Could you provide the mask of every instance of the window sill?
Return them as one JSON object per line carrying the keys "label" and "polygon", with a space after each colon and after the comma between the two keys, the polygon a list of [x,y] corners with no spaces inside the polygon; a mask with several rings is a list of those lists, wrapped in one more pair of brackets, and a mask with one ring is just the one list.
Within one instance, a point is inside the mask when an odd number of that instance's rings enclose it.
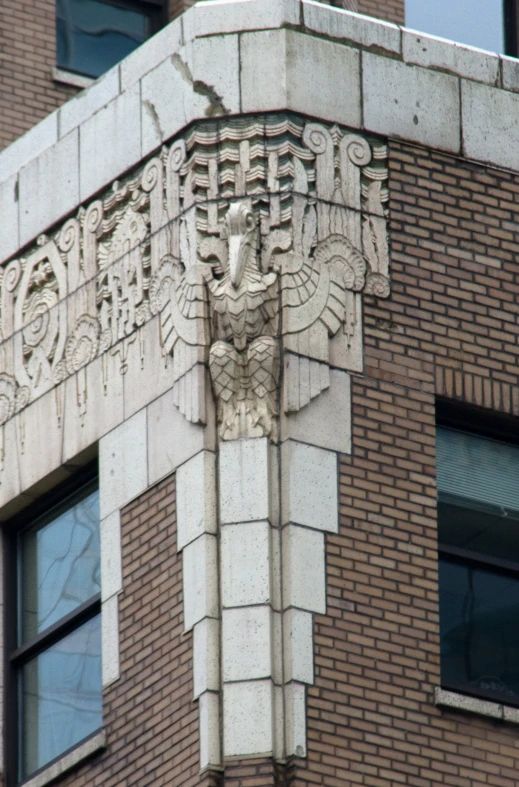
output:
{"label": "window sill", "polygon": [[32,777],[23,782],[23,787],[44,787],[63,775],[90,757],[106,748],[106,732],[102,729],[100,732],[92,736],[44,769]]}
{"label": "window sill", "polygon": [[95,81],[93,78],[74,73],[60,68],[54,67],[52,70],[52,77],[53,81],[82,89],[87,88]]}
{"label": "window sill", "polygon": [[519,708],[505,705],[450,691],[437,687],[435,689],[435,705],[442,708],[455,709],[515,724],[519,724]]}

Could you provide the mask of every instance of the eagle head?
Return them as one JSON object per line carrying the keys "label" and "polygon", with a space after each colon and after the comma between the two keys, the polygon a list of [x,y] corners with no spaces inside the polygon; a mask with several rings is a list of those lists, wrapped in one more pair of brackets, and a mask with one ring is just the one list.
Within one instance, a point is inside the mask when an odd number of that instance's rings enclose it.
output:
{"label": "eagle head", "polygon": [[224,236],[228,241],[228,267],[231,284],[236,289],[240,286],[248,256],[254,249],[256,222],[253,212],[242,202],[232,204],[229,208],[225,218]]}

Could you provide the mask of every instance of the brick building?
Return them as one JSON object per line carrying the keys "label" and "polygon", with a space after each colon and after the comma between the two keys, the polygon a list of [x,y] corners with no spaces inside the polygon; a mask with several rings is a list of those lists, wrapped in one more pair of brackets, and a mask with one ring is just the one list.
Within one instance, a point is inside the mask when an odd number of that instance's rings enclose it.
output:
{"label": "brick building", "polygon": [[519,785],[518,558],[517,551],[519,428],[517,291],[519,73],[516,60],[405,30],[403,2],[358,0],[361,15],[308,0],[237,0],[158,9],[168,25],[79,93],[88,78],[63,68],[56,46],[54,2],[3,2],[10,7],[0,20],[0,327],[0,503],[3,549],[0,769],[5,786],[123,787],[167,784],[204,787],[505,786]]}

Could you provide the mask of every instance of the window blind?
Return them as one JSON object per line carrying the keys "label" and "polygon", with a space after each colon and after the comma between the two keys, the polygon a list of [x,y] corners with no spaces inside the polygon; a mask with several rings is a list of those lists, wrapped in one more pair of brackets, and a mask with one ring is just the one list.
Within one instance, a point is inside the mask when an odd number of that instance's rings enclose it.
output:
{"label": "window blind", "polygon": [[437,485],[438,491],[509,509],[519,511],[519,447],[483,437],[440,426],[437,430]]}

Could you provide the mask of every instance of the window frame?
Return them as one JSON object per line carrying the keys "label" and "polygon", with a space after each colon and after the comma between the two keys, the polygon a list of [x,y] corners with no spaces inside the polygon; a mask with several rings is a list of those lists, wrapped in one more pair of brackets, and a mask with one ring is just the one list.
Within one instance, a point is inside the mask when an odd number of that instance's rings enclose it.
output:
{"label": "window frame", "polygon": [[[444,427],[506,443],[519,447],[519,418],[488,410],[484,408],[440,398],[436,399],[436,427]],[[447,544],[441,542],[438,534],[438,558],[444,555],[447,560],[457,559],[467,565],[476,566],[494,571],[498,570],[500,574],[513,576],[519,579],[519,561],[507,560]],[[440,639],[440,684],[443,689],[479,699],[486,700],[519,708],[519,697],[517,702],[503,700],[503,695],[497,692],[488,691],[468,692],[466,687],[444,679],[441,669],[441,636]],[[440,596],[440,585],[438,580],[438,592]]]}
{"label": "window frame", "polygon": [[3,625],[4,629],[4,738],[5,775],[6,787],[13,787],[28,781],[93,736],[98,734],[102,726],[36,770],[21,779],[19,773],[20,741],[21,734],[20,703],[18,688],[19,672],[28,661],[43,652],[101,612],[101,593],[96,594],[73,611],[60,619],[25,644],[18,646],[18,608],[20,596],[18,538],[22,532],[31,528],[37,520],[99,479],[97,458],[62,483],[2,524],[4,579],[3,587],[4,607]]}
{"label": "window frame", "polygon": [[[168,23],[168,0],[96,0],[100,3],[147,14],[150,20],[150,35],[147,41]],[[57,43],[57,4],[56,7],[55,21],[56,31],[55,66],[61,71],[94,80],[101,78],[103,73],[96,77],[81,72],[60,64],[58,60]]]}

